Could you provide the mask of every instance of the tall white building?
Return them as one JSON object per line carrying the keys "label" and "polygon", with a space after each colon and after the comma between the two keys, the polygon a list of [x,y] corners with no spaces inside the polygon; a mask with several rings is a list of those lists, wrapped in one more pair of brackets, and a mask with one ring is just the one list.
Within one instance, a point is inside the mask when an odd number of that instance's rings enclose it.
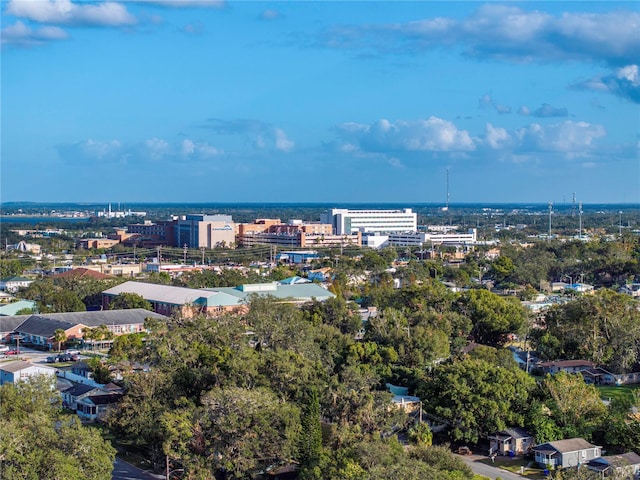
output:
{"label": "tall white building", "polygon": [[369,233],[381,232],[382,233],[405,232],[413,232],[417,231],[417,214],[410,209],[394,210],[360,210],[338,209],[330,209],[326,213],[321,215],[321,223],[332,224],[335,235],[351,234],[356,232]]}

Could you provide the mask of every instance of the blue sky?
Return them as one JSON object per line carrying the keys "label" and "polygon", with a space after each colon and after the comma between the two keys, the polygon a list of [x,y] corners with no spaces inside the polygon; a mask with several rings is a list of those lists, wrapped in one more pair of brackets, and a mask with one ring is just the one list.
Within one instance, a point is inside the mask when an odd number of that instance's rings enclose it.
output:
{"label": "blue sky", "polygon": [[67,0],[11,0],[2,2],[1,125],[1,201],[82,202],[445,202],[448,169],[451,202],[563,202],[575,197],[585,203],[640,202],[640,3],[634,2],[327,2],[172,1],[74,2]]}

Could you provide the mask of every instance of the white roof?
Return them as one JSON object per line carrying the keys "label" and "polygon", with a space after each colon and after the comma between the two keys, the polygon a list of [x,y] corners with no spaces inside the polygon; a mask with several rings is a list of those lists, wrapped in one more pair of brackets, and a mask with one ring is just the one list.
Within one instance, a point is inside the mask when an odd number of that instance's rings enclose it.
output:
{"label": "white roof", "polygon": [[201,298],[206,297],[199,291],[194,289],[147,283],[129,281],[104,291],[103,293],[116,296],[122,293],[134,293],[139,295],[148,300],[153,300],[176,305],[181,305],[190,304]]}

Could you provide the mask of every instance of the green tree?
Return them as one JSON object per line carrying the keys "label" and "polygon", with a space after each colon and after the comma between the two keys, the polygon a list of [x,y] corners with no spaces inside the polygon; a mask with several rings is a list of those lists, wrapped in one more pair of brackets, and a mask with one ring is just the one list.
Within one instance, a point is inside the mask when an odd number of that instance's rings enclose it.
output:
{"label": "green tree", "polygon": [[213,466],[217,470],[225,469],[230,479],[246,478],[247,473],[257,471],[277,462],[293,458],[297,449],[297,444],[300,426],[300,417],[298,408],[292,404],[281,402],[275,394],[265,389],[252,390],[234,387],[223,389],[214,388],[202,396],[203,411],[198,423],[204,436],[207,440],[204,455],[212,459]]}
{"label": "green tree", "polygon": [[32,377],[29,381],[0,385],[0,416],[2,423],[0,430],[0,469],[3,479],[10,480],[26,479],[41,480],[57,480],[73,478],[93,480],[107,480],[111,478],[116,450],[103,439],[97,429],[83,426],[75,415],[62,414],[60,408],[60,397],[56,394],[52,397],[55,388],[49,379],[44,377]]}
{"label": "green tree", "polygon": [[466,292],[461,296],[457,307],[460,312],[470,318],[473,324],[472,335],[478,343],[494,346],[503,344],[506,340],[508,334],[517,333],[525,326],[527,318],[527,312],[518,299],[510,297],[501,297],[486,290],[479,289]]}
{"label": "green tree", "polygon": [[434,368],[432,376],[418,390],[418,396],[425,399],[428,408],[437,415],[449,421],[452,427],[451,434],[453,439],[475,442],[483,435],[503,429],[510,425],[523,425],[529,397],[535,386],[535,381],[521,370],[500,368],[481,360],[466,359],[449,364],[444,364]]}
{"label": "green tree", "polygon": [[109,309],[113,310],[120,309],[135,309],[139,308],[148,310],[153,311],[151,303],[146,300],[141,296],[137,294],[125,292],[119,294],[111,301],[109,305]]}
{"label": "green tree", "polygon": [[431,446],[433,439],[433,433],[430,428],[428,424],[424,422],[419,422],[410,429],[408,436],[410,441],[416,445]]}
{"label": "green tree", "polygon": [[61,344],[65,342],[67,340],[67,336],[65,330],[60,328],[59,328],[54,331],[54,335],[53,339],[58,345],[57,351],[61,351]]}
{"label": "green tree", "polygon": [[299,457],[301,468],[301,479],[318,479],[322,478],[321,472],[319,467],[322,453],[322,433],[320,419],[320,405],[318,395],[316,389],[312,388],[308,393],[307,397],[302,409],[301,422],[301,431]]}
{"label": "green tree", "polygon": [[607,409],[603,403],[595,386],[586,384],[582,376],[578,374],[569,374],[562,371],[552,376],[548,374],[544,381],[544,386],[549,399],[547,405],[553,413],[553,418],[567,437],[583,437],[589,439],[592,433],[600,424],[604,420]]}

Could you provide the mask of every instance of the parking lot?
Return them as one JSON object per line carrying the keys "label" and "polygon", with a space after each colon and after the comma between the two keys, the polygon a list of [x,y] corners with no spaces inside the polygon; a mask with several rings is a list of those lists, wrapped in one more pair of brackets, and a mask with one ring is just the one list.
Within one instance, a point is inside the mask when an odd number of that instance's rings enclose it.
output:
{"label": "parking lot", "polygon": [[[50,356],[56,356],[61,352],[51,351],[45,352],[20,346],[20,353],[18,354],[9,355],[5,352],[0,354],[0,362],[14,361],[19,359],[33,363],[46,364],[46,358]],[[86,356],[80,354],[80,359],[87,358]],[[15,349],[15,346],[10,346],[11,350]],[[56,363],[48,365],[52,366]]]}

